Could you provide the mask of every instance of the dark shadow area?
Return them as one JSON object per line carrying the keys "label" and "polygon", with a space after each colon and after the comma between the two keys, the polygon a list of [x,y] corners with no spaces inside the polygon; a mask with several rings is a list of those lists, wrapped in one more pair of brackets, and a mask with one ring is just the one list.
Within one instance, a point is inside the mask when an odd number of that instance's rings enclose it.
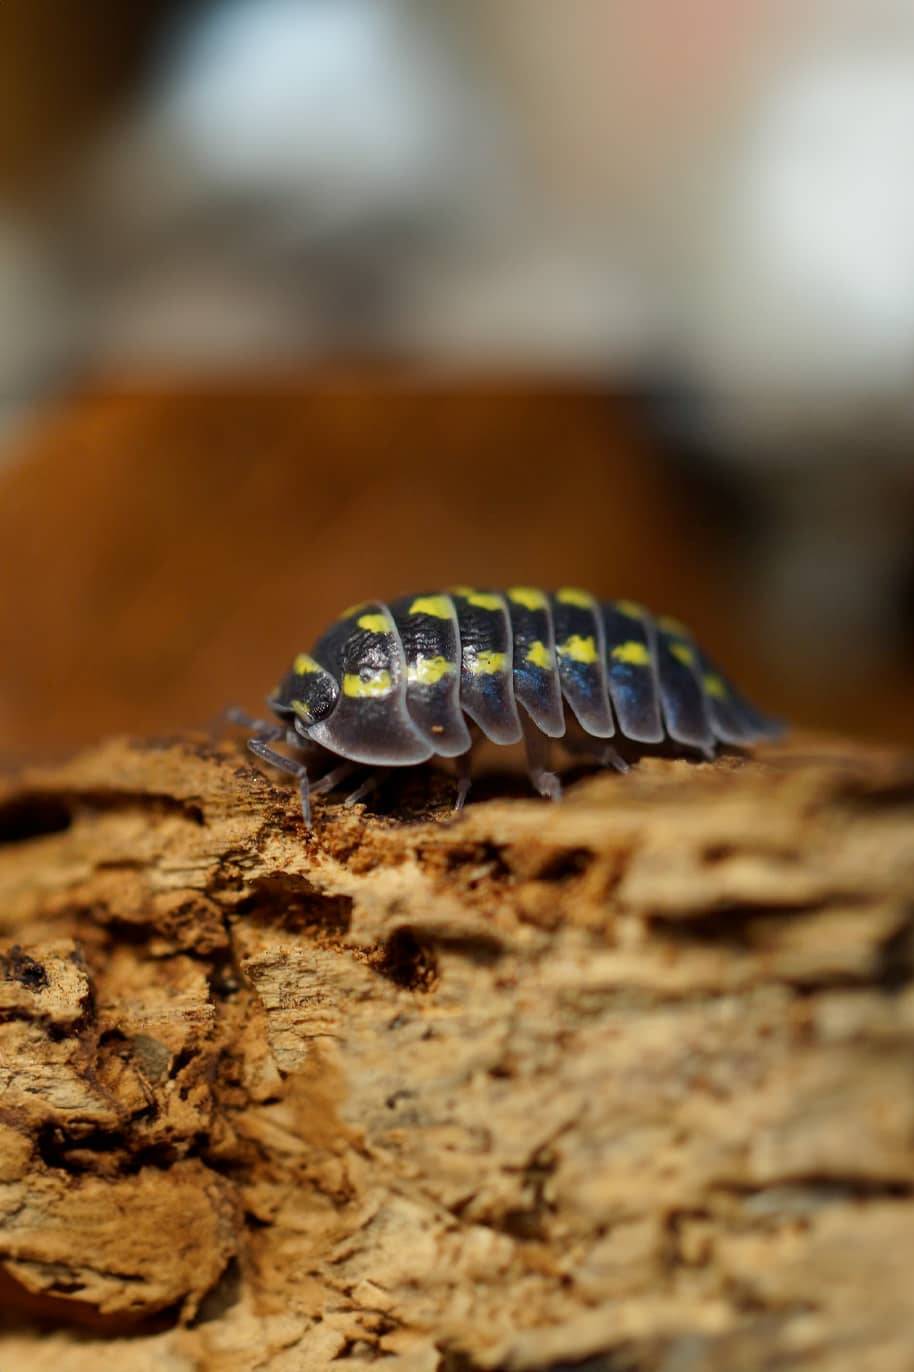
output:
{"label": "dark shadow area", "polygon": [[22,842],[67,830],[72,822],[71,806],[59,796],[37,792],[22,792],[0,805],[0,845]]}

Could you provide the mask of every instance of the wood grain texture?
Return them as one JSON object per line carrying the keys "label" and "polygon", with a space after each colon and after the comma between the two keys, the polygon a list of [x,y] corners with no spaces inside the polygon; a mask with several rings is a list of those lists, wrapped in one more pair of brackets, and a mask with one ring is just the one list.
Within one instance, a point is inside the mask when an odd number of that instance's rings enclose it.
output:
{"label": "wood grain texture", "polygon": [[450,818],[451,781],[433,772],[405,778],[370,811],[317,801],[315,830],[305,835],[292,793],[257,773],[234,741],[111,741],[57,769],[27,772],[0,795],[0,1157],[0,1364],[25,1372],[117,1366],[118,1372],[293,1372],[381,1365],[392,1372],[544,1372],[550,1370],[908,1369],[914,1332],[909,1276],[914,1262],[914,771],[893,753],[804,738],[766,749],[757,761],[643,762],[627,777],[581,778],[560,807],[504,794]]}

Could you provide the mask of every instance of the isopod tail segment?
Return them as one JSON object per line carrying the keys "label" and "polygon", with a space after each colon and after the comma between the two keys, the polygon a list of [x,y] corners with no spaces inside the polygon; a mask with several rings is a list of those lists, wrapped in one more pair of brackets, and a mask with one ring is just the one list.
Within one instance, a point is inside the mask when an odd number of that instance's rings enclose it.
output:
{"label": "isopod tail segment", "polygon": [[[416,765],[435,757],[454,759],[458,778],[456,809],[462,807],[470,786],[471,730],[501,746],[524,741],[531,783],[541,795],[558,800],[562,783],[548,765],[549,740],[563,739],[574,752],[586,751],[595,764],[628,770],[626,757],[669,748],[699,760],[713,758],[722,746],[744,749],[782,733],[782,725],[762,715],[738,692],[678,620],[655,616],[631,600],[600,602],[588,592],[569,586],[550,593],[526,585],[491,591],[461,586],[404,596],[389,604],[367,601],[344,611],[309,652],[300,652],[268,700],[278,726],[234,712],[233,719],[251,729],[250,748],[260,760],[296,778],[306,823],[310,824],[312,795],[325,793],[362,768],[371,774],[348,798],[361,799],[387,770]],[[281,740],[308,754],[309,762],[293,760],[272,746]],[[318,781],[308,775],[312,760],[329,767]],[[571,737],[565,733],[569,719],[576,725]]]}

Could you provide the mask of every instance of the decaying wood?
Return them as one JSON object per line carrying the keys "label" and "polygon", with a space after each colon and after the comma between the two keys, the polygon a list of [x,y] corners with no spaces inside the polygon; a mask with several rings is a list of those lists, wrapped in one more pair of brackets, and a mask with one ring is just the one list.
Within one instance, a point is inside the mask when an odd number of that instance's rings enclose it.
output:
{"label": "decaying wood", "polygon": [[3,1367],[230,1372],[381,1366],[394,1372],[548,1369],[910,1369],[914,1336],[914,774],[891,755],[806,740],[708,766],[661,760],[575,783],[560,807],[514,796],[476,804],[452,820],[448,780],[415,779],[372,811],[317,802],[315,830],[305,835],[293,793],[254,770],[236,743],[113,741],[59,769],[20,777],[0,798],[0,1242]]}

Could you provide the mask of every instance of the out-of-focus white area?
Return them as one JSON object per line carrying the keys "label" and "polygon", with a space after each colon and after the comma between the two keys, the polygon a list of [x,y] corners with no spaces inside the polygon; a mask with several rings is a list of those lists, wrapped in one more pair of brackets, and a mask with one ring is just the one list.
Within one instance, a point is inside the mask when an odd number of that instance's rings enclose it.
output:
{"label": "out-of-focus white area", "polygon": [[630,357],[641,333],[642,294],[603,240],[606,224],[590,226],[588,243],[525,163],[526,139],[504,88],[474,61],[473,36],[439,3],[427,7],[401,0],[223,0],[179,34],[145,100],[98,152],[73,202],[83,277],[94,279],[95,357],[168,368],[218,366],[234,360],[248,366],[342,352],[395,354],[422,364],[529,365],[604,371],[609,360]]}
{"label": "out-of-focus white area", "polygon": [[216,0],[188,7],[145,87],[28,221],[0,221],[0,415],[16,416],[58,378],[82,371],[248,370],[330,356],[396,358],[420,365],[557,369],[621,387],[662,375],[691,396],[689,446],[739,471],[768,514],[771,533],[759,564],[774,622],[827,661],[854,622],[864,652],[884,633],[893,588],[911,557],[914,333],[914,10],[908,0],[643,0],[627,6],[589,0]]}
{"label": "out-of-focus white area", "polygon": [[73,345],[80,361],[167,367],[220,365],[233,354],[248,366],[348,347],[439,359],[564,365],[603,375],[661,360],[707,394],[761,401],[765,420],[776,427],[771,400],[866,392],[907,392],[914,329],[914,10],[899,0],[789,7],[779,0],[651,0],[627,7],[586,0],[504,0],[495,8],[474,0],[212,0],[189,10],[130,109],[84,157],[56,199],[53,250],[33,223],[0,238],[4,290],[3,389],[9,396],[31,369],[32,336],[17,327],[33,298],[43,319],[50,279],[67,268],[83,326]]}
{"label": "out-of-focus white area", "polygon": [[[754,393],[766,403],[779,394],[789,401],[818,393],[847,400],[863,394],[896,395],[904,402],[899,414],[913,415],[909,399],[914,338],[914,52],[869,50],[812,55],[779,73],[766,100],[748,113],[725,175],[710,191],[706,209],[707,239],[699,246],[700,292],[690,291],[681,321],[682,345],[696,377],[729,394]],[[822,414],[812,411],[815,426],[822,424]]]}
{"label": "out-of-focus white area", "polygon": [[[19,214],[5,212],[0,205],[0,440],[27,407],[40,401],[46,390],[58,383],[76,346],[69,314],[72,291],[60,270],[58,258],[41,224],[28,221]],[[4,453],[0,446],[0,462]]]}
{"label": "out-of-focus white area", "polygon": [[300,227],[295,235],[313,238],[391,217],[402,222],[450,203],[453,212],[459,208],[459,187],[479,166],[486,127],[446,51],[397,0],[258,0],[234,0],[208,9],[177,44],[146,109],[155,138],[173,140],[217,194],[222,189],[286,204],[277,230],[295,216]]}

